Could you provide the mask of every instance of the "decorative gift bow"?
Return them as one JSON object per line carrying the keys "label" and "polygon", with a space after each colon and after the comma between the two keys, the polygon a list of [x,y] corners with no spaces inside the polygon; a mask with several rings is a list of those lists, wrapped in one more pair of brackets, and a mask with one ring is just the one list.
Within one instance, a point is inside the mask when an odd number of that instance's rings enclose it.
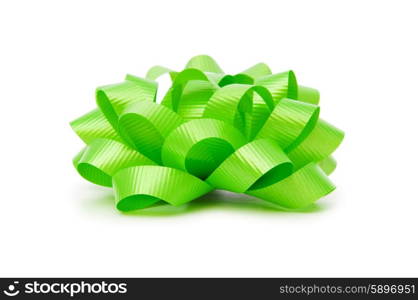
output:
{"label": "decorative gift bow", "polygon": [[[182,72],[176,72],[160,66],[151,67],[144,79],[128,74],[124,82],[97,88],[96,97],[98,108],[71,122],[72,128],[87,145],[74,159],[74,165],[82,177],[96,184],[114,188],[117,209],[124,211],[136,210],[150,206],[161,200],[174,205],[180,205],[193,200],[216,188],[252,195],[286,208],[299,208],[307,206],[336,188],[326,175],[335,170],[336,162],[330,155],[342,141],[345,133],[319,118],[319,94],[316,90],[298,85],[293,71],[273,74],[266,64],[260,63],[236,75],[226,75],[211,57],[203,55],[191,58]],[[172,85],[160,104],[156,104],[157,83],[155,79],[168,72],[172,80]]]}

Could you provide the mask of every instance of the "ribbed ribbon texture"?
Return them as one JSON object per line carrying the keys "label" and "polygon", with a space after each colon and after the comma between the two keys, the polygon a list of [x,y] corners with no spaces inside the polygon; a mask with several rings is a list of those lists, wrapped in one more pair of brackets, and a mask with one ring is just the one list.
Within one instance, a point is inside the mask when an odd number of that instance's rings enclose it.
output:
{"label": "ribbed ribbon texture", "polygon": [[[177,206],[191,201],[215,189],[219,189],[251,195],[276,204],[279,208],[298,209],[307,207],[336,188],[327,176],[335,169],[336,163],[331,155],[343,140],[344,132],[319,118],[319,91],[299,85],[292,71],[273,74],[267,64],[259,63],[235,75],[227,75],[210,56],[200,55],[192,58],[180,73],[161,66],[153,66],[143,78],[127,75],[123,82],[99,87],[96,91],[96,101],[98,108],[71,122],[72,129],[87,144],[73,160],[74,166],[82,177],[98,185],[114,188],[116,208],[125,212],[149,207],[161,201]],[[169,74],[172,84],[159,104],[156,103],[158,84],[156,80],[164,74]]]}

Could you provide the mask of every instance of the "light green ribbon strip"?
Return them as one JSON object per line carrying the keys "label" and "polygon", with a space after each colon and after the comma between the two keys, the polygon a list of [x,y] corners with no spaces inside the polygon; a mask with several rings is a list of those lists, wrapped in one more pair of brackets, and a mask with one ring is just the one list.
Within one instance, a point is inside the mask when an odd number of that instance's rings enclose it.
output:
{"label": "light green ribbon strip", "polygon": [[[215,189],[220,189],[251,195],[273,203],[283,208],[296,209],[308,206],[334,190],[334,186],[327,176],[335,170],[336,162],[331,155],[343,140],[344,132],[319,118],[319,92],[314,89],[298,85],[294,71],[273,74],[267,64],[259,63],[235,75],[225,74],[216,62],[209,56],[202,55],[191,58],[185,69],[179,72],[160,66],[152,67],[143,79],[129,74],[123,82],[96,88],[96,99],[98,108],[71,122],[72,128],[87,145],[73,160],[74,165],[82,177],[98,185],[113,187],[117,210],[130,211],[149,207],[162,200],[172,205],[183,205]],[[157,78],[168,73],[173,83],[160,104],[155,103],[158,85]]]}

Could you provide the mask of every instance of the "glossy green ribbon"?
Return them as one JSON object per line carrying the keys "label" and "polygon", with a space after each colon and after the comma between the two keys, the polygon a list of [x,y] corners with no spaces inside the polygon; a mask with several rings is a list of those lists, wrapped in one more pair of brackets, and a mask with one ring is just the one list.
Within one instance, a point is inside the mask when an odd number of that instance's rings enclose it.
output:
{"label": "glossy green ribbon", "polygon": [[[98,185],[114,187],[117,208],[122,211],[130,211],[148,207],[160,201],[175,205],[187,203],[215,189],[221,189],[255,196],[285,208],[303,208],[336,189],[327,176],[335,169],[336,161],[330,156],[343,139],[343,132],[319,118],[319,93],[314,89],[298,85],[294,73],[290,71],[273,74],[267,65],[260,63],[238,74],[227,76],[211,57],[203,55],[192,58],[180,73],[160,66],[151,67],[145,78],[128,75],[123,82],[96,88],[96,99],[98,108],[71,122],[72,128],[87,145],[74,159],[74,165],[82,177]],[[168,73],[173,82],[160,104],[156,104],[157,78]]]}

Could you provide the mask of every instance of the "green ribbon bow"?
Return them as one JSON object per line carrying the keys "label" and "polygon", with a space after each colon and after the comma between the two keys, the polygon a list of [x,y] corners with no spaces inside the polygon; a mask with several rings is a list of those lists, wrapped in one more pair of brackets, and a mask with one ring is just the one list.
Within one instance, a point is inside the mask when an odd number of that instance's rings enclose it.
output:
{"label": "green ribbon bow", "polygon": [[[298,85],[294,73],[290,71],[273,74],[266,64],[260,63],[236,75],[226,75],[211,57],[203,55],[192,58],[181,73],[159,66],[152,67],[143,79],[129,74],[123,82],[97,88],[96,97],[98,108],[71,122],[72,128],[87,145],[74,159],[74,165],[81,176],[96,184],[114,188],[117,210],[129,211],[148,207],[162,200],[173,205],[182,205],[215,189],[222,189],[255,196],[285,208],[303,208],[336,189],[327,176],[335,169],[336,163],[331,154],[343,140],[343,132],[319,118],[319,93],[314,89]],[[171,76],[172,84],[160,105],[156,103],[157,84],[156,79],[167,72]]]}

